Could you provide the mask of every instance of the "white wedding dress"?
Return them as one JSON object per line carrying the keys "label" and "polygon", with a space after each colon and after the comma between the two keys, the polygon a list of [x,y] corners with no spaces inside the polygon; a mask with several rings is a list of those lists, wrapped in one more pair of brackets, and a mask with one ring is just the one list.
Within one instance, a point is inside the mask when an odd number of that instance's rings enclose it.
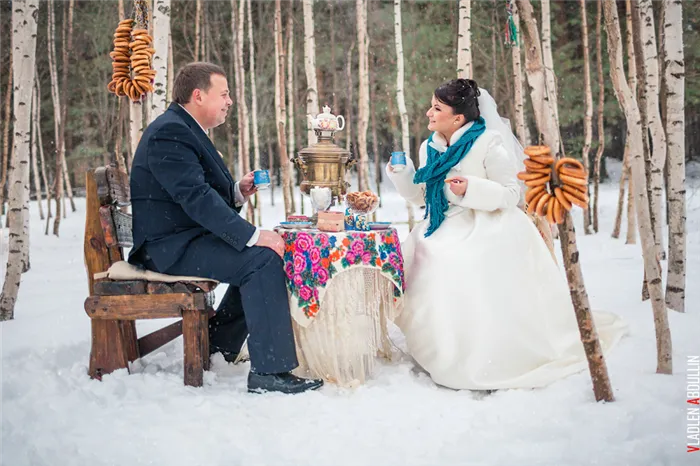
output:
{"label": "white wedding dress", "polygon": [[[487,129],[476,141],[470,151],[449,173],[447,177],[462,176],[468,179],[467,191],[464,197],[455,196],[445,182],[445,193],[450,204],[445,220],[431,236],[426,239],[427,219],[416,225],[402,246],[406,276],[406,289],[403,312],[395,321],[405,335],[409,352],[437,384],[456,389],[492,389],[541,387],[586,368],[587,364],[565,276],[553,260],[544,242],[528,216],[518,207],[521,191],[516,178],[516,164],[505,148],[500,133]],[[401,195],[408,201],[420,206],[424,205],[424,185],[413,185],[415,169],[410,159],[404,171],[387,173]],[[596,328],[605,352],[615,345],[625,332],[626,326],[612,314],[594,313]],[[441,153],[446,150],[445,141],[435,134],[433,144]],[[424,167],[427,157],[427,140],[420,148],[420,164]],[[454,133],[450,141],[457,142],[470,123]]]}

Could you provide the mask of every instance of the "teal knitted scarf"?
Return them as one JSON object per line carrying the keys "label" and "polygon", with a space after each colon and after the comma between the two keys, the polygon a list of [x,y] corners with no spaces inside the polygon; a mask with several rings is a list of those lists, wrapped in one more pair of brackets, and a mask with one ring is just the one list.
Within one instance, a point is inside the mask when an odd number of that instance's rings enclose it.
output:
{"label": "teal knitted scarf", "polygon": [[429,225],[424,237],[430,236],[441,224],[445,218],[445,213],[449,207],[444,191],[444,187],[446,176],[450,170],[466,156],[476,140],[485,130],[485,120],[480,116],[463,135],[442,154],[431,145],[435,133],[431,134],[427,147],[427,161],[425,166],[417,170],[413,180],[414,184],[426,183],[425,197],[426,209],[424,218],[429,218]]}

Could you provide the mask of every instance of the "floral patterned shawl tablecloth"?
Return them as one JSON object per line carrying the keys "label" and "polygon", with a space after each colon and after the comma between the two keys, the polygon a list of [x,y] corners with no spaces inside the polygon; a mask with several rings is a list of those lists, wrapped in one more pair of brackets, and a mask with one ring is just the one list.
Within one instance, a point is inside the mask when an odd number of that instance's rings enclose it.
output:
{"label": "floral patterned shawl tablecloth", "polygon": [[296,322],[303,327],[307,327],[322,310],[321,305],[325,293],[330,283],[338,274],[355,267],[375,268],[394,284],[394,300],[401,298],[404,291],[404,279],[403,260],[397,230],[390,228],[385,230],[365,231],[347,231],[335,233],[329,233],[316,230],[278,230],[285,242],[284,264],[290,298],[290,311]]}

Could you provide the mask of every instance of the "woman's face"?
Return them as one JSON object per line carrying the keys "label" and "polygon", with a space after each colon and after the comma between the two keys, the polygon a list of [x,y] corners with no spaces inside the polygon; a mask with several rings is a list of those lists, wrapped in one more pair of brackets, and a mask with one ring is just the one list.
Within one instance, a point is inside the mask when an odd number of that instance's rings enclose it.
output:
{"label": "woman's face", "polygon": [[428,129],[444,135],[450,135],[460,127],[464,118],[462,115],[455,115],[452,107],[442,102],[433,96],[431,100],[431,106],[426,113],[426,115],[429,119]]}

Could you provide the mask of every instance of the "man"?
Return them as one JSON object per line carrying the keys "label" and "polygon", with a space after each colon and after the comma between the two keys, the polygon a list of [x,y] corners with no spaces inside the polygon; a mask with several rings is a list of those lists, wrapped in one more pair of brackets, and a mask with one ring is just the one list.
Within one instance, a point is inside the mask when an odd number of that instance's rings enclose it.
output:
{"label": "man", "polygon": [[201,62],[188,64],[178,73],[173,86],[173,104],[144,131],[134,156],[130,182],[133,214],[134,245],[128,261],[161,273],[205,277],[229,284],[229,288],[209,325],[211,353],[221,351],[227,360],[234,361],[247,335],[251,364],[247,387],[250,392],[273,391],[296,393],[319,388],[323,381],[298,378],[289,372],[298,366],[288,303],[283,265],[284,242],[275,232],[258,229],[239,215],[241,207],[256,190],[251,172],[235,183],[224,162],[205,132],[223,123],[232,104],[224,71],[219,66]]}

